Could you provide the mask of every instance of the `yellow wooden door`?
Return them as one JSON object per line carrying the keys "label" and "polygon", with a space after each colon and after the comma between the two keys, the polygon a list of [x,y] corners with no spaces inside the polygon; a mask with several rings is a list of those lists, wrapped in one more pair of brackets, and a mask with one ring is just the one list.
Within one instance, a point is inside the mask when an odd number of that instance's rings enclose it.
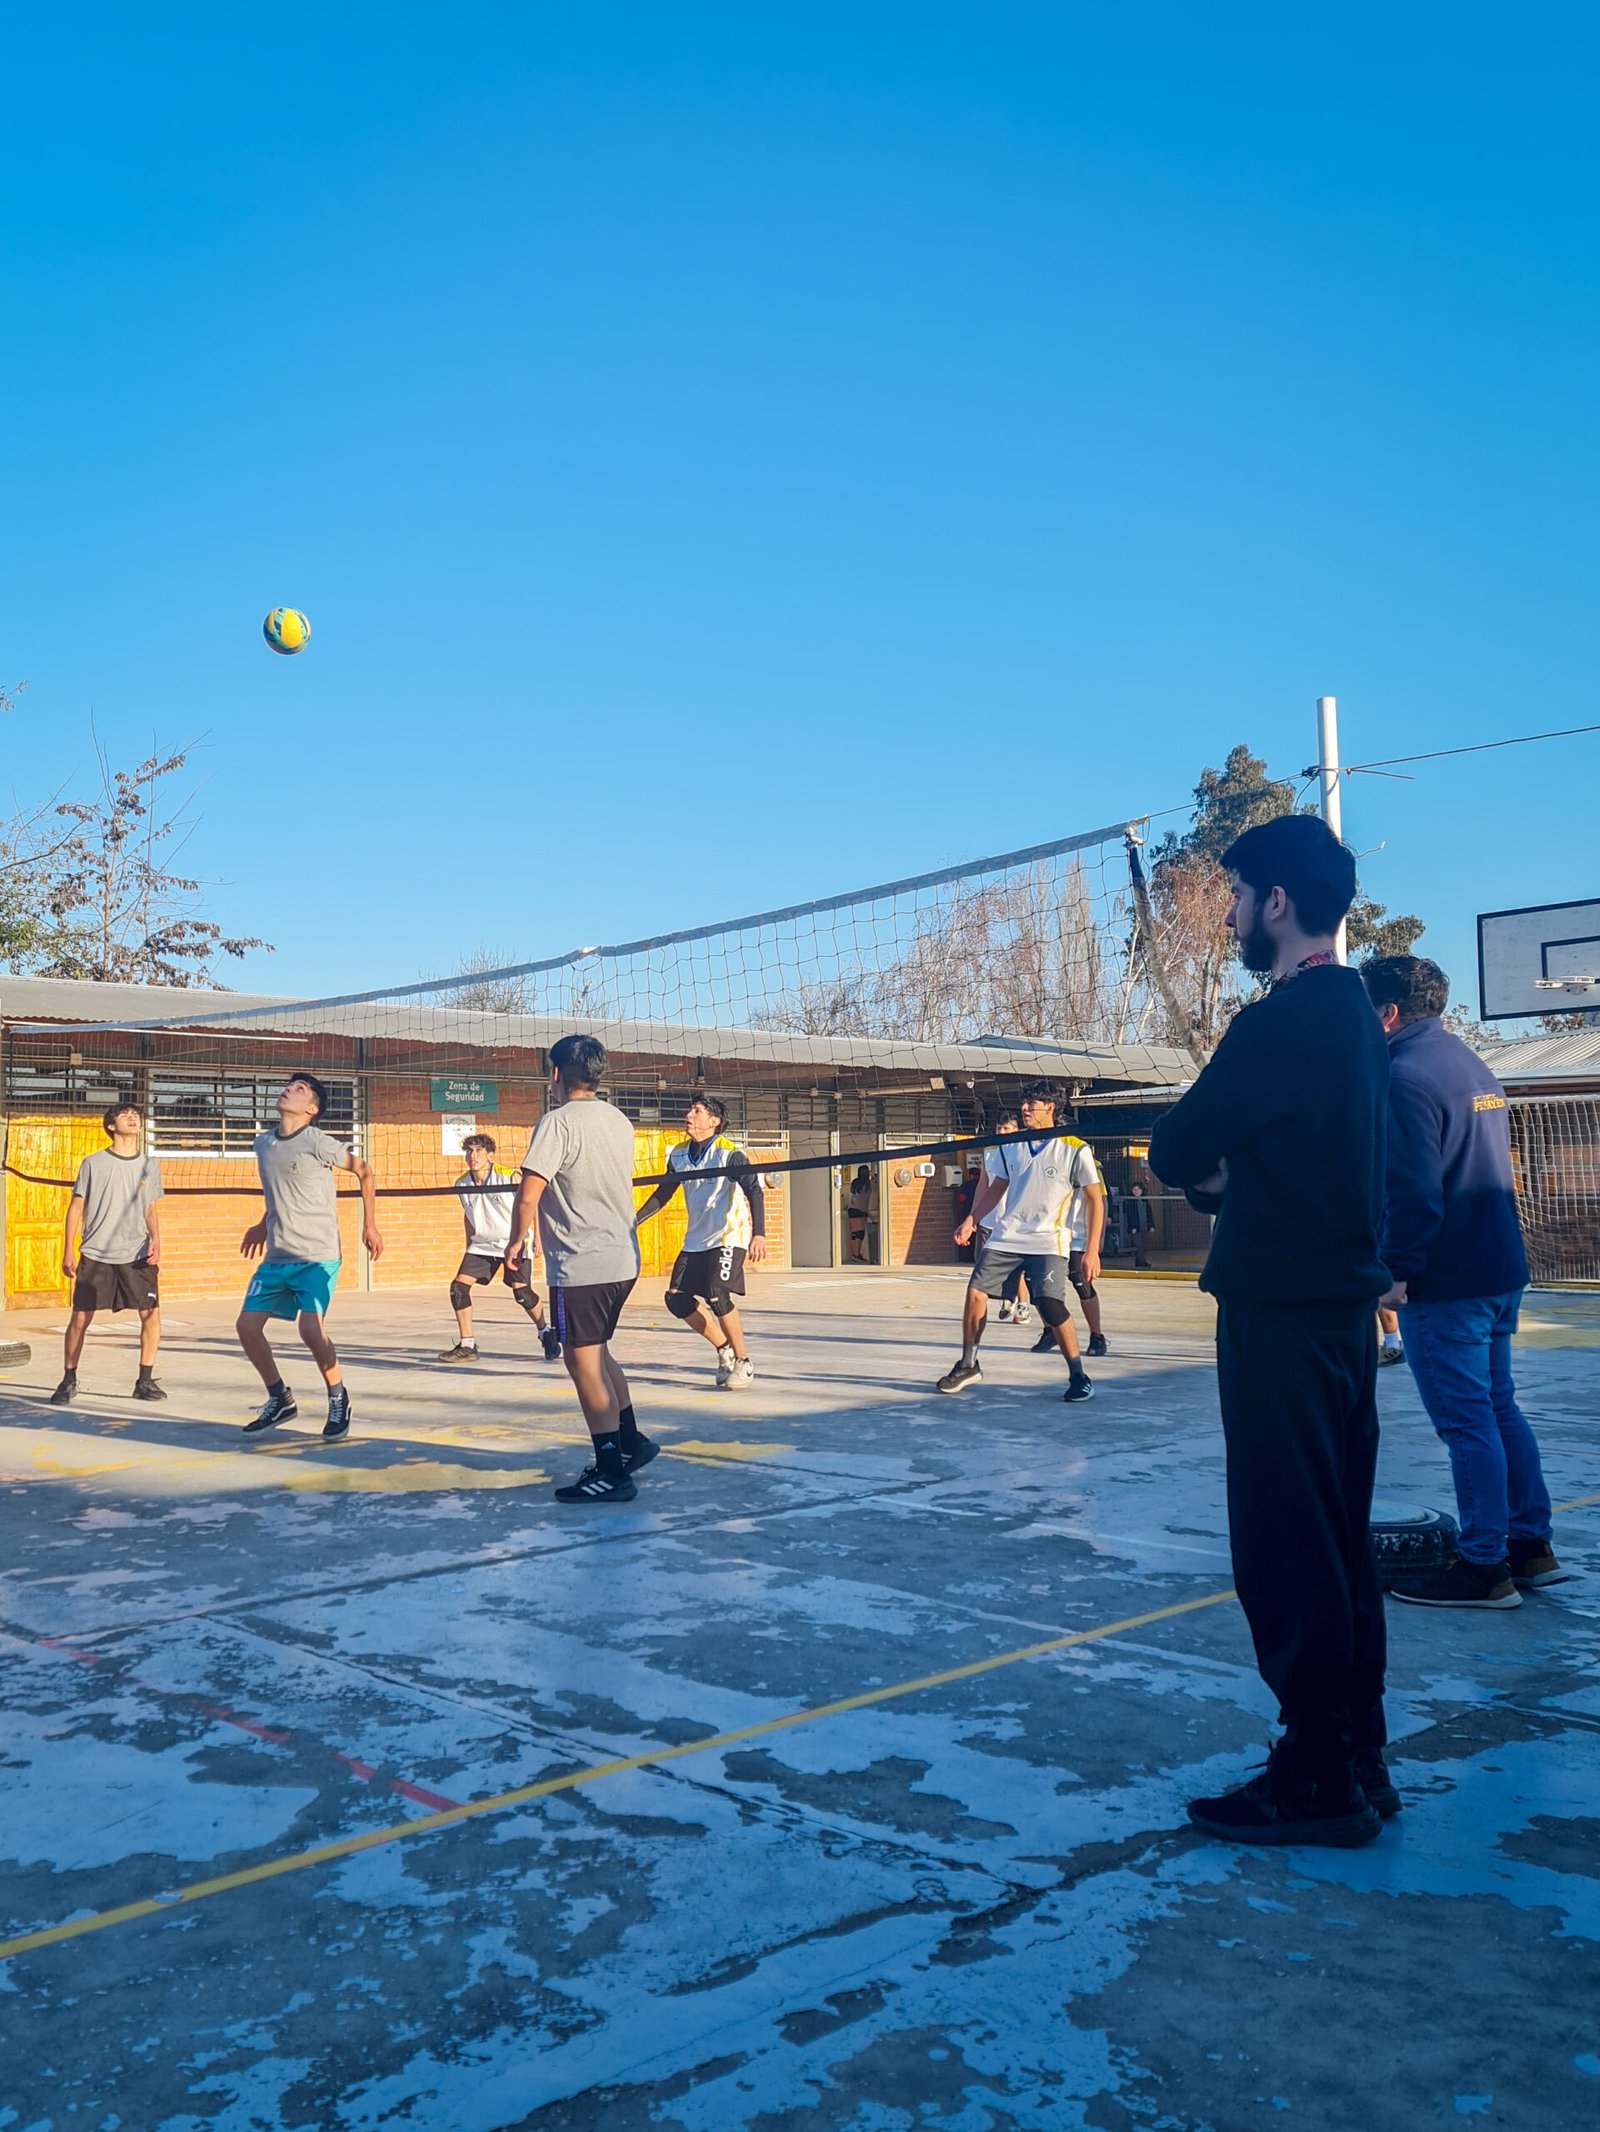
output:
{"label": "yellow wooden door", "polygon": [[11,1172],[20,1171],[34,1178],[72,1181],[83,1157],[104,1147],[108,1141],[98,1115],[87,1116],[12,1118],[7,1137],[5,1292],[7,1306],[66,1304],[71,1289],[61,1270],[64,1223],[70,1192],[61,1185],[31,1183]]}
{"label": "yellow wooden door", "polygon": [[[686,1208],[681,1191],[638,1232],[642,1278],[667,1278],[681,1248],[686,1230]],[[687,1138],[682,1129],[664,1130],[635,1127],[635,1176],[655,1176],[665,1173],[667,1151]],[[636,1204],[642,1204],[650,1195],[651,1187],[635,1187]]]}

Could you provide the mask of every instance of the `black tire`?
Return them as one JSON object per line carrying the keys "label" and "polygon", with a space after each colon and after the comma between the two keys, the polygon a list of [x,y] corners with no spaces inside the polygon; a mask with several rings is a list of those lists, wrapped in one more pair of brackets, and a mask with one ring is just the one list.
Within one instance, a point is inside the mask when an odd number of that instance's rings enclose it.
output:
{"label": "black tire", "polygon": [[1380,1581],[1386,1590],[1398,1579],[1446,1564],[1455,1554],[1460,1530],[1454,1518],[1444,1511],[1375,1506],[1370,1530]]}
{"label": "black tire", "polygon": [[31,1347],[25,1342],[0,1342],[0,1368],[22,1366],[31,1361]]}

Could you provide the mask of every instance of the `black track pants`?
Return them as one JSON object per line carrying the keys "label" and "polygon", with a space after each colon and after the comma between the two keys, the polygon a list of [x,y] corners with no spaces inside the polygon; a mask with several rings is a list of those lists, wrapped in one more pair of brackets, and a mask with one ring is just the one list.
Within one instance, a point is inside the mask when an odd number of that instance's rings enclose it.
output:
{"label": "black track pants", "polygon": [[1369,1530],[1378,1438],[1375,1321],[1371,1307],[1278,1305],[1222,1300],[1217,1315],[1218,1378],[1227,1457],[1227,1492],[1235,1583],[1253,1638],[1260,1673],[1279,1701],[1290,1759],[1311,1768],[1342,1767],[1351,1750],[1382,1745],[1386,1627]]}

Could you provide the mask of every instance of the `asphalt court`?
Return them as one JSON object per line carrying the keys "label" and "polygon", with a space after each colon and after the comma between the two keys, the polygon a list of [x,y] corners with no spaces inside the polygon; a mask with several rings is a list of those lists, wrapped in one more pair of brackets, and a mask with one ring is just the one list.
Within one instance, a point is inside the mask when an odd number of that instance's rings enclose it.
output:
{"label": "asphalt court", "polygon": [[[323,1447],[304,1364],[300,1430],[245,1447],[251,1391],[220,1308],[188,1305],[162,1367],[172,1400],[153,1414],[125,1398],[132,1347],[116,1329],[91,1344],[80,1407],[50,1410],[51,1322],[0,1408],[4,1708],[0,2103],[16,2125],[862,2126],[1242,2123],[1339,2099],[1376,2126],[1481,2114],[1504,2124],[1586,2124],[1600,2095],[1596,1784],[1600,1745],[1592,1576],[1501,1615],[1392,1614],[1401,1824],[1361,1854],[1223,1853],[1186,1830],[1182,1799],[1246,1772],[1266,1736],[1267,1709],[1229,1589],[1206,1303],[1179,1283],[1106,1284],[1113,1353],[1088,1408],[1061,1406],[1059,1365],[995,1325],[981,1389],[941,1400],[958,1278],[763,1276],[751,1299],[754,1394],[716,1395],[696,1342],[644,1301],[622,1331],[643,1423],[667,1447],[626,1509],[564,1513],[548,1492],[581,1461],[565,1374],[538,1361],[510,1312],[484,1314],[481,1368],[437,1370],[433,1296],[340,1299],[338,1325],[356,1401],[356,1438]],[[1562,1555],[1600,1570],[1593,1439],[1600,1298],[1535,1297],[1519,1363],[1558,1497]],[[1385,1372],[1384,1491],[1396,1500],[1449,1503],[1445,1466],[1404,1372]],[[1313,1999],[1399,2046],[1424,2020],[1431,2042],[1379,2078],[1306,2011]],[[1487,1930],[1520,2023],[1495,2022],[1471,1935]],[[1439,1994],[1463,2015],[1434,2037]]]}

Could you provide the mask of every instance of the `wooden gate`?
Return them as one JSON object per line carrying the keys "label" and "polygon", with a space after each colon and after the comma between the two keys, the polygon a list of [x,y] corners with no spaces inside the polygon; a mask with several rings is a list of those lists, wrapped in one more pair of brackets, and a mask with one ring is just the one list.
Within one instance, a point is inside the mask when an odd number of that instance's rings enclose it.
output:
{"label": "wooden gate", "polygon": [[81,1160],[109,1144],[99,1115],[11,1119],[7,1135],[5,1300],[8,1307],[63,1305],[70,1300],[70,1285],[61,1270],[63,1236],[69,1193],[59,1185],[30,1183],[10,1172],[46,1179],[74,1179]]}

